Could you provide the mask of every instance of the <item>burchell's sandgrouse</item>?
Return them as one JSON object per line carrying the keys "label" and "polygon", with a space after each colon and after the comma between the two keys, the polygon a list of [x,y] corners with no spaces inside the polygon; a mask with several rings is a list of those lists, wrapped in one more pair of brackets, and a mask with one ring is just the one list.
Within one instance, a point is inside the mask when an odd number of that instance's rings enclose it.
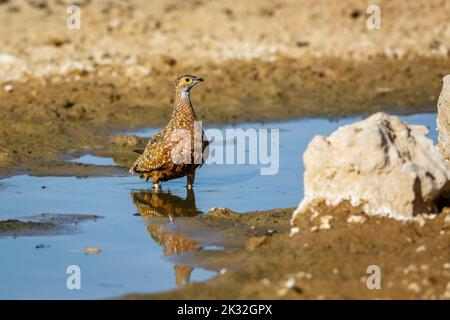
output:
{"label": "burchell's sandgrouse", "polygon": [[195,170],[202,165],[207,155],[208,142],[204,137],[204,131],[196,124],[197,118],[190,100],[190,91],[195,85],[203,80],[202,78],[190,75],[186,75],[178,78],[175,83],[175,89],[176,93],[174,110],[171,118],[168,124],[151,138],[142,154],[138,158],[130,169],[130,173],[136,173],[147,181],[151,178],[154,185],[154,189],[158,191],[160,182],[187,176],[187,188],[191,190],[195,177]]}

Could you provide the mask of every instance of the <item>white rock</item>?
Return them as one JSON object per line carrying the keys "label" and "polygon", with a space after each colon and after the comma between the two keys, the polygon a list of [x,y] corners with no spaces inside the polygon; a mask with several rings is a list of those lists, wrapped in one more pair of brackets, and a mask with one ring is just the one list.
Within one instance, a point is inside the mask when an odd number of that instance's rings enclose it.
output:
{"label": "white rock", "polygon": [[292,227],[290,231],[290,235],[291,237],[299,233],[300,231],[301,230],[297,227]]}
{"label": "white rock", "polygon": [[450,159],[450,75],[448,75],[443,78],[443,85],[442,90],[440,96],[438,100],[438,111],[437,126],[439,134],[439,142],[438,147],[439,149],[447,160],[448,162]]}
{"label": "white rock", "polygon": [[9,92],[13,91],[13,86],[9,84],[4,86],[4,90],[5,92]]}
{"label": "white rock", "polygon": [[377,113],[366,119],[340,128],[328,137],[314,136],[303,156],[305,168],[304,179],[305,196],[293,215],[292,222],[295,226],[295,218],[322,200],[328,205],[336,205],[347,200],[354,206],[361,205],[364,212],[370,215],[383,215],[403,220],[408,219],[419,213],[427,213],[436,211],[435,201],[445,191],[450,190],[450,169],[441,154],[427,136],[428,130],[422,126],[409,126],[397,117],[381,113]]}
{"label": "white rock", "polygon": [[352,224],[360,224],[365,222],[366,220],[367,219],[363,216],[357,215],[352,215],[348,217],[347,222],[347,223]]}
{"label": "white rock", "polygon": [[320,218],[320,224],[319,228],[322,230],[327,230],[332,228],[331,223],[330,223],[333,217],[330,215],[326,215],[321,217]]}
{"label": "white rock", "polygon": [[296,281],[294,277],[292,277],[288,279],[285,284],[285,287],[289,289],[294,288],[296,285]]}

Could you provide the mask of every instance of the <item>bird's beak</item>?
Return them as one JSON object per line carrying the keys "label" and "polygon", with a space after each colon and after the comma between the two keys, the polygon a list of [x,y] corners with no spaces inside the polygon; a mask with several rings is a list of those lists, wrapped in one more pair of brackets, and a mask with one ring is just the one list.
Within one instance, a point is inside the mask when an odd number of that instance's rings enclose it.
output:
{"label": "bird's beak", "polygon": [[198,83],[198,82],[202,82],[205,80],[203,78],[199,77],[194,80]]}

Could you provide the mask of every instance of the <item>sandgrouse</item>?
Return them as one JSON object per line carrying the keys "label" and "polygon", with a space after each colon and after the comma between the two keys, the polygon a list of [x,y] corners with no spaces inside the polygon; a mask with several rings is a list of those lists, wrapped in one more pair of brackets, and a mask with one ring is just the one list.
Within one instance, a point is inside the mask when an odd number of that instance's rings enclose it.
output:
{"label": "sandgrouse", "polygon": [[190,100],[190,91],[195,85],[203,80],[202,78],[190,75],[185,75],[178,78],[175,83],[175,104],[172,116],[168,124],[150,139],[145,149],[130,169],[130,173],[136,173],[147,181],[151,178],[156,193],[160,186],[160,182],[187,176],[187,188],[191,190],[195,177],[195,170],[202,165],[207,155],[207,148],[209,144],[204,135],[204,132],[198,124],[196,115]]}

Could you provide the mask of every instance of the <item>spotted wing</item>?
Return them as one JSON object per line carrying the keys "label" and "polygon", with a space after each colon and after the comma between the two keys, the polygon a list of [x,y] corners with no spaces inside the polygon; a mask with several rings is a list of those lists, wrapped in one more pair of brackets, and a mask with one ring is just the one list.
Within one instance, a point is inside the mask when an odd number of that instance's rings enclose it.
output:
{"label": "spotted wing", "polygon": [[146,172],[154,170],[160,168],[164,163],[164,142],[165,130],[161,130],[154,136],[150,139],[145,149],[133,165],[129,172],[138,172]]}

